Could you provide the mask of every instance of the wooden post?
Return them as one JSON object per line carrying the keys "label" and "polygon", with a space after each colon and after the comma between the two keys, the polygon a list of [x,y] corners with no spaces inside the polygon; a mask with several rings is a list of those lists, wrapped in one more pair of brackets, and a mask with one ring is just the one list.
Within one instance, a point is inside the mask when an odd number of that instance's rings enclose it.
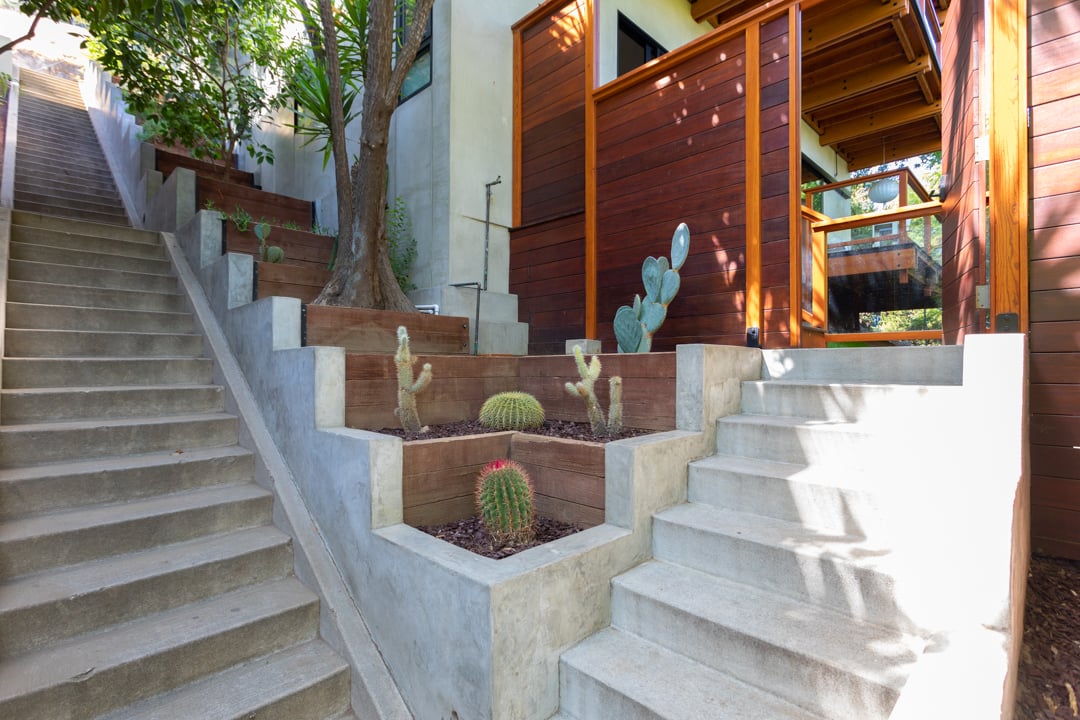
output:
{"label": "wooden post", "polygon": [[596,11],[595,0],[586,0],[586,8],[582,18],[585,46],[585,208],[585,337],[593,339],[598,338],[597,323],[597,190],[596,168],[597,164],[597,134],[595,90],[596,85],[595,68],[597,24],[594,15]]}
{"label": "wooden post", "polygon": [[756,328],[762,331],[762,295],[761,200],[761,173],[760,26],[758,22],[751,22],[745,30],[745,95],[746,99],[745,132],[746,211],[745,288],[746,302],[745,325],[747,329]]}
{"label": "wooden post", "polygon": [[788,9],[788,81],[789,85],[788,108],[789,134],[788,142],[789,188],[789,233],[790,241],[789,264],[790,274],[789,311],[789,346],[794,348],[801,347],[801,303],[800,299],[802,283],[801,270],[801,233],[802,229],[801,200],[801,142],[800,127],[802,114],[801,103],[801,47],[802,43],[801,24],[801,10],[797,4]]}

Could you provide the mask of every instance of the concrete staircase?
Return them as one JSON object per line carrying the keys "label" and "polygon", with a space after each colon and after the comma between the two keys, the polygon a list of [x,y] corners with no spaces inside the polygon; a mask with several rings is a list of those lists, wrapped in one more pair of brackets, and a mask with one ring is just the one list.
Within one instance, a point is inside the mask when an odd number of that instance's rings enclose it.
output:
{"label": "concrete staircase", "polygon": [[717,454],[690,464],[687,502],[653,516],[653,559],[613,580],[612,625],[564,654],[561,661],[561,718],[584,720],[603,717],[664,719],[883,720],[888,717],[934,623],[931,590],[926,588],[927,544],[917,538],[935,532],[926,511],[917,515],[939,454],[919,460],[910,447],[933,448],[934,428],[941,428],[961,389],[961,348],[914,348],[837,351],[766,351],[763,381],[743,383],[742,414],[721,419],[717,425]]}
{"label": "concrete staircase", "polygon": [[214,377],[158,235],[133,229],[57,218],[17,210],[13,213],[0,423],[0,717],[24,720],[71,718],[350,718],[350,666],[319,639],[319,600],[294,577],[291,539],[272,525],[273,496],[253,481],[254,456],[237,443],[238,419],[224,412],[224,393]]}
{"label": "concrete staircase", "polygon": [[111,224],[126,225],[128,220],[81,96],[77,83],[20,67],[18,122],[15,163],[14,205],[18,209]]}

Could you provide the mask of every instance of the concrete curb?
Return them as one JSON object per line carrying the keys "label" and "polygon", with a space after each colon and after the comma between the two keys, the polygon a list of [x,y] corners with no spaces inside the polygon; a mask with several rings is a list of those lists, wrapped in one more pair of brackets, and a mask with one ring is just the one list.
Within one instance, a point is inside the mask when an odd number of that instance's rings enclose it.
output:
{"label": "concrete curb", "polygon": [[0,208],[12,208],[14,199],[15,165],[19,101],[19,66],[15,65],[12,68],[12,77],[9,89],[3,158],[3,172],[0,178]]}

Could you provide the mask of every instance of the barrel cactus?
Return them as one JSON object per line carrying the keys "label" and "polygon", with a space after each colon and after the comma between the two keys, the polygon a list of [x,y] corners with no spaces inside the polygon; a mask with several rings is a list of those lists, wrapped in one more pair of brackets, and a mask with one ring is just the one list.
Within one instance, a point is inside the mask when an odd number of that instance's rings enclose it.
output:
{"label": "barrel cactus", "polygon": [[614,318],[614,330],[618,343],[618,352],[647,352],[651,349],[652,339],[666,318],[667,307],[678,292],[681,282],[679,271],[687,259],[689,246],[689,231],[686,223],[680,223],[673,234],[670,263],[666,257],[655,258],[650,256],[643,262],[642,273],[646,294],[644,299],[635,294],[634,306],[620,306]]}
{"label": "barrel cactus", "polygon": [[537,399],[528,393],[513,391],[497,393],[485,401],[482,406],[479,419],[483,427],[498,430],[522,430],[539,428],[543,425],[545,416],[543,408]]}
{"label": "barrel cactus", "polygon": [[531,480],[522,466],[512,460],[498,459],[485,466],[478,477],[476,496],[477,505],[483,524],[493,539],[500,542],[511,541],[522,542],[531,540],[534,533],[533,488]]}

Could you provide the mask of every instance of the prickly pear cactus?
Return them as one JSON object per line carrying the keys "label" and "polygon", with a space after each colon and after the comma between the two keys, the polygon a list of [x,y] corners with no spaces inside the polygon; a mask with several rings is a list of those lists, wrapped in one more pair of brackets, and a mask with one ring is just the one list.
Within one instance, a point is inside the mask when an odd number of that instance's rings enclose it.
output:
{"label": "prickly pear cactus", "polygon": [[261,221],[254,226],[254,232],[259,241],[259,257],[261,261],[273,263],[282,263],[285,258],[285,254],[282,248],[278,246],[266,246],[266,238],[269,236],[271,228],[269,224]]}
{"label": "prickly pear cactus", "polygon": [[679,271],[687,259],[689,246],[689,231],[686,223],[680,223],[673,234],[670,263],[666,257],[657,258],[649,257],[643,262],[642,277],[646,294],[644,300],[637,294],[633,306],[622,306],[617,310],[614,320],[614,329],[618,344],[619,352],[648,352],[651,348],[653,335],[658,331],[666,318],[667,308],[679,290],[681,283]]}
{"label": "prickly pear cactus", "polygon": [[484,427],[499,430],[521,430],[542,427],[545,415],[543,408],[537,399],[528,393],[511,391],[497,394],[487,399],[482,406],[479,419]]}
{"label": "prickly pear cactus", "polygon": [[476,493],[477,506],[484,525],[493,538],[499,541],[526,541],[531,539],[534,531],[533,488],[530,478],[522,466],[511,460],[500,459],[492,462],[483,468],[478,478]]}

